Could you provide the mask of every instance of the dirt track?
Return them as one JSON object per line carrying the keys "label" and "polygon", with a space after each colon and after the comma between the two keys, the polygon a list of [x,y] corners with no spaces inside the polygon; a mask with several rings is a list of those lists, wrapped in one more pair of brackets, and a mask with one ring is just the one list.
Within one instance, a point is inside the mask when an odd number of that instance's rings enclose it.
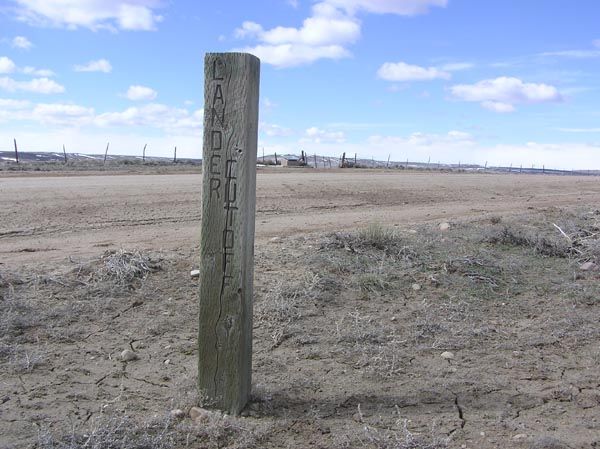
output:
{"label": "dirt track", "polygon": [[[594,177],[573,177],[517,175],[413,173],[373,171],[277,171],[259,171],[257,185],[257,239],[323,230],[338,230],[352,228],[374,221],[405,226],[431,220],[461,220],[480,215],[500,213],[505,215],[531,208],[592,203],[600,193],[600,181]],[[201,174],[179,175],[139,175],[0,178],[0,256],[14,263],[26,263],[55,260],[98,253],[98,248],[132,247],[173,249],[197,244],[199,231],[201,194]]]}

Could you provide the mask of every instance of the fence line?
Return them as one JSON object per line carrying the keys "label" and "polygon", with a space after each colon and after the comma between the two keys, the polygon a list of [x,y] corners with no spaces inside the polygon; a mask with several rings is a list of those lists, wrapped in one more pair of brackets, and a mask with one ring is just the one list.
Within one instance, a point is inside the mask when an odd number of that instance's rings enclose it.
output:
{"label": "fence line", "polygon": [[[344,153],[339,156],[319,155],[314,153],[310,156],[303,150],[299,156],[289,154],[283,155],[275,153],[270,155],[261,154],[257,159],[257,164],[267,166],[299,166],[308,168],[329,169],[353,169],[390,169],[450,172],[454,171],[467,172],[529,174],[548,174],[590,176],[600,176],[600,170],[575,170],[555,169],[549,168],[544,164],[531,164],[531,168],[511,163],[507,166],[494,166],[485,161],[484,165],[474,164],[467,164],[462,161],[455,163],[431,163],[431,156],[425,162],[405,160],[401,162],[391,161],[391,153],[385,161],[376,160],[372,155],[362,159],[356,152],[351,159]],[[79,162],[88,164],[95,161],[105,165],[109,162],[116,163],[137,159],[144,163],[151,163],[162,162],[166,164],[189,163],[203,163],[200,159],[186,158],[182,159],[177,157],[177,146],[173,150],[173,157],[146,157],[147,144],[143,147],[141,157],[133,155],[109,155],[110,142],[108,142],[103,155],[97,155],[96,159],[82,153],[67,153],[64,145],[58,152],[28,152],[18,148],[16,139],[14,139],[14,151],[0,151],[1,161],[5,163],[48,162],[60,162],[64,164],[75,165]],[[46,160],[32,160],[31,155],[47,155]]]}

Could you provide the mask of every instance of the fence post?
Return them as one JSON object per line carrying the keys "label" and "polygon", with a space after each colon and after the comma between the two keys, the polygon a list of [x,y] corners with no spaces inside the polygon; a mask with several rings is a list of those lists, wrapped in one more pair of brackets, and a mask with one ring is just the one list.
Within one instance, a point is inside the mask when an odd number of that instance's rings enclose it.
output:
{"label": "fence post", "polygon": [[207,53],[204,62],[205,82],[204,86],[205,112],[204,119],[202,212],[198,360],[198,384],[201,396],[217,408],[236,415],[245,407],[251,391],[253,280],[257,145],[260,59],[247,53]]}
{"label": "fence post", "polygon": [[110,142],[108,142],[106,148],[103,162],[104,164],[106,163],[107,155],[109,147]]}
{"label": "fence post", "polygon": [[145,144],[143,148],[143,162],[145,162],[145,156],[147,144]]}
{"label": "fence post", "polygon": [[174,155],[173,162],[174,164],[177,163],[177,148],[175,145],[174,150]]}
{"label": "fence post", "polygon": [[63,151],[64,159],[64,163],[67,164],[67,156],[65,146],[63,143]]}
{"label": "fence post", "polygon": [[19,158],[17,144],[16,138],[14,138],[14,142],[15,158],[17,165],[19,162]]}

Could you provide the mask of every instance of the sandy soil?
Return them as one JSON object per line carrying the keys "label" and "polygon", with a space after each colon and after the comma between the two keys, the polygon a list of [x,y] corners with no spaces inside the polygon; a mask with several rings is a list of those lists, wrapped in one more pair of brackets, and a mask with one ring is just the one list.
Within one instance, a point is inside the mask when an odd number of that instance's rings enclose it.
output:
{"label": "sandy soil", "polygon": [[[257,179],[257,240],[316,231],[351,229],[374,221],[402,226],[437,220],[462,220],[487,214],[511,214],[538,207],[587,204],[597,199],[600,192],[600,183],[596,177],[563,177],[559,176],[467,174],[384,171],[335,171],[265,170],[259,172]],[[179,175],[141,175],[42,177],[36,176],[0,177],[0,257],[11,264],[34,263],[63,260],[69,256],[85,256],[97,253],[98,248],[137,247],[155,249],[172,249],[194,245],[199,238],[201,191],[201,174]]]}
{"label": "sandy soil", "polygon": [[[580,270],[581,262],[600,261],[600,181],[594,177],[572,177],[372,171],[264,171],[258,174],[253,361],[253,398],[241,418],[213,414],[197,424],[188,418],[170,421],[169,410],[199,405],[195,387],[198,281],[188,274],[197,265],[200,213],[200,175],[0,176],[0,448],[236,448],[411,449],[474,448],[567,449],[600,447],[600,327],[600,270]],[[138,248],[152,269],[144,276],[121,282],[110,265],[107,250]],[[389,225],[387,240],[354,232],[373,221]],[[131,349],[138,357],[126,363],[119,354]],[[437,224],[448,220],[451,228],[442,233]],[[555,223],[571,236],[570,242],[551,224]]]}

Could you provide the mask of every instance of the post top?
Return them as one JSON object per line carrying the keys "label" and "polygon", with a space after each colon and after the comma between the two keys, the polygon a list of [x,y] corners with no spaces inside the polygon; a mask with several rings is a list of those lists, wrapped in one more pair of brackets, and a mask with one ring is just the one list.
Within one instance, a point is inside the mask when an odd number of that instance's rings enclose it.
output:
{"label": "post top", "polygon": [[234,57],[247,58],[254,59],[260,62],[260,59],[256,56],[250,53],[240,52],[206,52],[205,54],[205,58],[214,57]]}

